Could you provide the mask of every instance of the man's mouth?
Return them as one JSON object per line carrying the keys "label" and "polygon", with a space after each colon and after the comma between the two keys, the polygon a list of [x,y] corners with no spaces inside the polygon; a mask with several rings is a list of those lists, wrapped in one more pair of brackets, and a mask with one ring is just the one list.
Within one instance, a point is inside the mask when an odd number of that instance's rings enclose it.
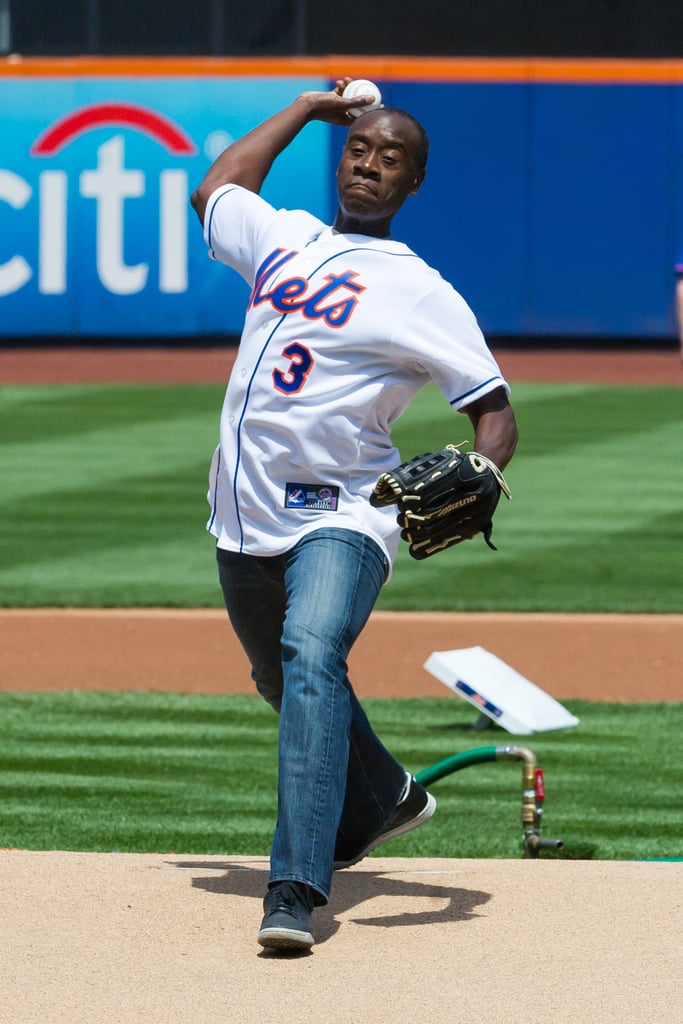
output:
{"label": "man's mouth", "polygon": [[351,181],[347,187],[348,189],[355,190],[361,190],[370,194],[375,197],[377,196],[377,192],[370,185],[365,182],[361,181]]}

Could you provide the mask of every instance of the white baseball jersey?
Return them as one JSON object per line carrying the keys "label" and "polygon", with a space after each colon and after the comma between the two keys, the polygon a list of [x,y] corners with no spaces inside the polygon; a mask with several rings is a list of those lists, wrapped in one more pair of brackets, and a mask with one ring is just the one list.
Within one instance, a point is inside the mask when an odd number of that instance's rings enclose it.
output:
{"label": "white baseball jersey", "polygon": [[218,445],[210,469],[209,502],[212,510],[207,527],[222,549],[271,556],[289,550],[304,535],[325,525],[353,529],[373,537],[392,563],[399,541],[395,507],[376,509],[368,501],[379,474],[395,467],[402,459],[390,440],[390,428],[419,389],[434,380],[456,411],[500,386],[507,387],[467,303],[440,275],[403,244],[389,239],[339,233],[304,211],[276,210],[258,195],[232,184],[215,190],[206,208],[204,235],[212,257],[236,269],[252,288],[241,340],[224,401]]}

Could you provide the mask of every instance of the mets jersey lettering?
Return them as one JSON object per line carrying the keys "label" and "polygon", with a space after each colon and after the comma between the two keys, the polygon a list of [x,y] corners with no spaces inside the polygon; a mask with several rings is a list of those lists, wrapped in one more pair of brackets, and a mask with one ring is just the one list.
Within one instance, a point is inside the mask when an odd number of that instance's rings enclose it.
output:
{"label": "mets jersey lettering", "polygon": [[255,307],[268,301],[276,311],[284,314],[299,312],[308,320],[323,320],[329,327],[340,328],[347,324],[358,303],[358,295],[366,289],[356,280],[358,274],[351,270],[326,274],[323,279],[325,283],[311,290],[311,281],[298,276],[287,278],[266,291],[266,282],[291,259],[298,254],[295,250],[288,252],[282,249],[275,249],[264,261],[259,268],[249,305]]}

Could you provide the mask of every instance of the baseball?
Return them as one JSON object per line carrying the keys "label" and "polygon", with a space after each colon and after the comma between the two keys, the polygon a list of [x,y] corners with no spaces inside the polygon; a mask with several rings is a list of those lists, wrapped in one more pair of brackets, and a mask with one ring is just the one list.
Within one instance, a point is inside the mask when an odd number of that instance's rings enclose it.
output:
{"label": "baseball", "polygon": [[361,79],[354,80],[347,85],[342,94],[344,98],[352,98],[358,96],[372,95],[374,99],[372,104],[356,108],[352,108],[350,112],[355,118],[366,112],[377,109],[382,105],[382,99],[381,92],[376,84],[369,80]]}

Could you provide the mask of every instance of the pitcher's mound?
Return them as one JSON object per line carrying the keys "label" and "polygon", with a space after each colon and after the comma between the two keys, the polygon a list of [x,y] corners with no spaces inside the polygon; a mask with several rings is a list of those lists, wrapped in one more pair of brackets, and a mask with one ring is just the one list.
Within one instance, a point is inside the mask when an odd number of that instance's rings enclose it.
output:
{"label": "pitcher's mound", "polygon": [[369,858],[355,868],[335,874],[331,904],[314,913],[315,946],[310,954],[293,957],[262,951],[255,941],[268,865],[264,858],[4,851],[0,853],[3,942],[1,976],[3,1017],[13,1024],[271,1024],[293,1021],[309,1024],[526,1024],[530,1021],[576,1024],[675,1024],[680,1020],[679,953],[683,937],[679,906],[683,867],[680,863]]}

